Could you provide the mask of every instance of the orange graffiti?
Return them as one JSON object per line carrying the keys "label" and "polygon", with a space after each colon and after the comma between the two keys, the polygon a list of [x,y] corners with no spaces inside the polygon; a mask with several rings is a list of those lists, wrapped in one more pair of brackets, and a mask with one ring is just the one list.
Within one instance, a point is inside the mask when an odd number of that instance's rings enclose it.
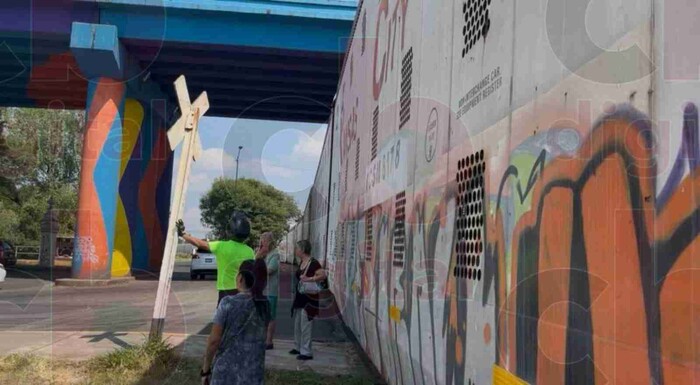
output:
{"label": "orange graffiti", "polygon": [[497,336],[498,364],[527,381],[540,384],[567,384],[574,378],[585,378],[594,384],[690,384],[700,382],[700,334],[696,323],[700,314],[700,261],[700,168],[692,168],[661,207],[657,207],[655,162],[649,120],[632,108],[623,106],[600,119],[574,157],[560,156],[546,164],[532,192],[532,208],[518,219],[512,233],[511,259],[506,257],[504,215],[500,210],[488,221],[488,239],[491,256],[497,259]]}
{"label": "orange graffiti", "polygon": [[483,328],[483,339],[485,344],[488,345],[490,344],[491,340],[491,328],[490,324],[485,324]]}

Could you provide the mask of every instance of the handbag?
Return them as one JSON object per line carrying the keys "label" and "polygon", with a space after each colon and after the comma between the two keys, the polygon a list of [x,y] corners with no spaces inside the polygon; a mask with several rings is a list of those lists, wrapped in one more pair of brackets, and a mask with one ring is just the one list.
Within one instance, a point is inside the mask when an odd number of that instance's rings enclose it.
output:
{"label": "handbag", "polygon": [[[299,282],[298,289],[297,289],[300,294],[318,294],[321,290],[321,286],[317,282],[309,281],[305,282],[300,279]],[[300,277],[305,276],[308,269],[312,261],[309,262],[304,270],[300,275]]]}
{"label": "handbag", "polygon": [[302,294],[318,294],[321,290],[320,285],[316,282],[300,282],[299,292]]}

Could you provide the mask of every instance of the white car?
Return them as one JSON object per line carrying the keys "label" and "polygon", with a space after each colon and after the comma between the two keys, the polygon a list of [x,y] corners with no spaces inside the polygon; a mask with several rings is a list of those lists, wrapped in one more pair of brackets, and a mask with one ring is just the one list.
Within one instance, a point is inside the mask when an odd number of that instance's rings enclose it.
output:
{"label": "white car", "polygon": [[5,270],[3,265],[1,263],[0,265],[0,282],[4,282],[6,277],[6,270]]}
{"label": "white car", "polygon": [[204,279],[206,275],[217,275],[217,269],[216,258],[214,254],[201,249],[197,249],[193,251],[190,269],[190,275],[192,280],[199,278]]}

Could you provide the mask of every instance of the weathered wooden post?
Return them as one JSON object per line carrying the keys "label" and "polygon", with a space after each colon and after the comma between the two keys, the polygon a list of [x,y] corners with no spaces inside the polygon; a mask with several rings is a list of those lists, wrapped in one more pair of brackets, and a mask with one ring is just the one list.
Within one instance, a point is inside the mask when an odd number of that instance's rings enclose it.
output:
{"label": "weathered wooden post", "polygon": [[198,124],[200,117],[204,115],[209,108],[208,93],[204,92],[191,104],[189,94],[184,76],[180,76],[175,82],[175,86],[179,105],[182,115],[168,132],[168,138],[170,146],[174,150],[179,143],[183,142],[169,219],[167,236],[160,273],[159,282],[149,337],[152,340],[157,340],[162,338],[167,307],[177,246],[177,236],[175,223],[181,216],[184,209],[185,200],[191,164],[199,155],[201,151],[201,144],[198,134]]}

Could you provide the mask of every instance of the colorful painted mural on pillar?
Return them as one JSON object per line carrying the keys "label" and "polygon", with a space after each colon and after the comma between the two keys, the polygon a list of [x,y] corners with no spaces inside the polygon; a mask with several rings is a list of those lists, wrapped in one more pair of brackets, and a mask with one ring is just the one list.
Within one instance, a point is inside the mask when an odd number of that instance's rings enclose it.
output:
{"label": "colorful painted mural on pillar", "polygon": [[[143,272],[159,271],[162,256],[169,208],[172,171],[173,151],[168,147],[164,120],[166,101],[154,100],[144,108],[145,103],[133,98],[125,98],[126,84],[103,80],[96,85],[95,96],[91,97],[85,143],[89,145],[84,154],[81,178],[92,175],[99,179],[81,179],[81,192],[79,202],[78,232],[73,269],[73,277],[94,279],[125,276]],[[117,131],[101,132],[106,127]],[[95,141],[102,140],[102,146]],[[121,100],[118,105],[114,100]]]}
{"label": "colorful painted mural on pillar", "polygon": [[173,153],[167,144],[165,134],[166,128],[161,116],[165,114],[166,102],[162,100],[154,100],[144,109],[144,102],[130,98],[126,100],[119,189],[119,207],[117,221],[116,238],[112,264],[112,276],[123,276],[138,273],[159,271],[167,228],[167,216],[169,211]]}
{"label": "colorful painted mural on pillar", "polygon": [[146,135],[150,136],[144,143],[143,149],[142,176],[138,185],[138,205],[133,208],[135,212],[137,207],[140,212],[133,215],[143,221],[143,236],[131,244],[135,257],[133,268],[148,271],[159,271],[162,259],[165,242],[170,204],[173,158],[173,153],[169,146],[167,139],[167,128],[164,121],[156,111],[165,111],[165,101],[157,101],[151,105],[152,112],[151,116],[150,129]]}
{"label": "colorful painted mural on pillar", "polygon": [[[129,193],[131,189],[128,183],[133,181],[133,178],[125,177],[125,172],[130,159],[138,140],[144,118],[144,110],[140,103],[133,99],[126,99],[124,115],[120,172],[119,177],[120,182],[119,197],[117,203],[117,218],[115,238],[115,245],[112,259],[111,274],[116,277],[125,276],[131,273],[131,269],[133,258],[131,247],[132,239],[124,203],[125,198],[124,195]],[[133,207],[133,202],[128,202],[132,204],[126,207]]]}
{"label": "colorful painted mural on pillar", "polygon": [[[313,199],[328,203],[328,210],[312,207],[295,230],[311,228],[313,240],[326,240],[324,258],[343,317],[385,379],[392,384],[672,384],[700,382],[700,341],[697,333],[700,250],[700,131],[698,126],[699,84],[678,61],[689,55],[677,51],[668,69],[668,27],[651,28],[653,6],[637,7],[620,0],[588,9],[588,1],[559,7],[551,2],[364,0],[357,16],[358,26],[349,45],[332,116],[324,151],[331,161],[320,161]],[[588,35],[587,20],[598,20],[595,44]],[[681,30],[693,30],[685,16],[675,26]]]}
{"label": "colorful painted mural on pillar", "polygon": [[119,162],[121,150],[122,120],[124,106],[125,88],[123,83],[105,78],[101,78],[89,83],[88,92],[87,120],[83,149],[80,182],[78,215],[72,275],[77,278],[96,279],[110,277],[115,230],[119,173]]}

